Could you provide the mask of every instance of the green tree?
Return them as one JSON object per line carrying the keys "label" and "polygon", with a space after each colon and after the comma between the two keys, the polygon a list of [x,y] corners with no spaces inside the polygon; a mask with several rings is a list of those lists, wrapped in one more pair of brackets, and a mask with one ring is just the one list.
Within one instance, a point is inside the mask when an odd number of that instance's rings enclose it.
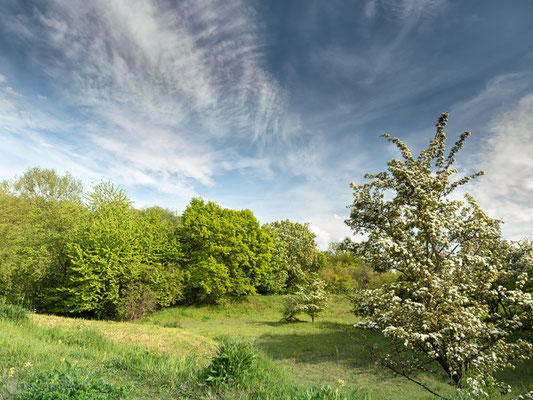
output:
{"label": "green tree", "polygon": [[80,180],[75,179],[68,171],[61,177],[54,169],[43,169],[36,167],[28,170],[19,178],[9,185],[14,193],[20,197],[39,201],[44,203],[52,201],[66,200],[74,202],[80,203],[83,192],[83,186]]}
{"label": "green tree", "polygon": [[360,256],[346,248],[343,243],[338,243],[332,242],[323,254],[326,258],[326,266],[320,269],[319,274],[320,278],[326,282],[327,291],[333,293],[349,293],[355,288],[361,289],[376,288],[395,279],[395,274],[391,272],[377,272],[369,264],[362,261]]}
{"label": "green tree", "polygon": [[88,207],[90,211],[79,225],[76,239],[68,244],[67,248],[70,264],[64,299],[61,312],[86,314],[109,318],[136,314],[134,308],[143,303],[153,303],[148,298],[153,297],[156,303],[162,306],[169,306],[182,298],[182,277],[178,265],[181,255],[178,242],[167,225],[161,224],[158,213],[140,213],[131,208],[131,201],[123,190],[108,183],[103,183],[94,187],[93,191],[88,197]]}
{"label": "green tree", "polygon": [[27,301],[35,308],[49,311],[53,300],[50,288],[62,284],[68,261],[65,252],[65,243],[71,240],[74,228],[83,210],[80,200],[82,189],[81,182],[76,180],[68,173],[61,177],[53,170],[34,168],[25,172],[22,176],[11,181],[3,181],[0,193],[0,271],[1,278],[0,292],[11,301]]}
{"label": "green tree", "polygon": [[296,222],[291,222],[289,219],[266,224],[263,227],[270,232],[274,242],[273,272],[278,277],[279,285],[278,292],[290,292],[295,291],[298,285],[305,284],[309,281],[311,276],[318,271],[325,261],[320,255],[315,242],[316,235],[310,231],[308,223],[303,224]]}
{"label": "green tree", "polygon": [[[513,290],[506,290],[499,283],[510,275],[505,260],[507,251],[500,234],[500,220],[490,218],[483,212],[472,196],[466,194],[463,202],[449,197],[455,189],[483,173],[479,172],[452,182],[451,177],[458,172],[453,166],[457,152],[462,148],[469,132],[463,133],[447,155],[445,150],[447,114],[442,114],[436,124],[437,134],[416,158],[401,140],[386,134],[382,135],[396,145],[402,155],[402,160],[394,159],[388,162],[388,171],[365,175],[370,181],[362,185],[351,184],[355,197],[347,223],[355,232],[368,235],[368,239],[358,246],[367,261],[381,270],[396,270],[398,280],[377,289],[360,291],[354,300],[355,313],[367,320],[355,325],[362,328],[377,329],[421,356],[411,362],[386,356],[382,360],[388,367],[405,376],[409,376],[411,368],[421,368],[428,359],[440,365],[452,384],[479,389],[493,381],[492,372],[510,366],[512,362],[530,357],[533,352],[533,345],[522,340],[511,341],[510,334],[530,324],[533,314],[533,303],[530,296],[522,290],[527,278],[523,273],[516,282]],[[501,306],[516,310],[511,319],[490,306],[496,297]]]}
{"label": "green tree", "polygon": [[182,228],[180,228],[180,238],[184,250],[186,270],[187,294],[189,300],[195,302],[218,302],[224,295],[237,296],[249,294],[255,294],[269,274],[272,242],[268,234],[263,230],[250,210],[237,211],[223,208],[213,202],[205,202],[201,199],[194,198],[188,206],[182,216]]}

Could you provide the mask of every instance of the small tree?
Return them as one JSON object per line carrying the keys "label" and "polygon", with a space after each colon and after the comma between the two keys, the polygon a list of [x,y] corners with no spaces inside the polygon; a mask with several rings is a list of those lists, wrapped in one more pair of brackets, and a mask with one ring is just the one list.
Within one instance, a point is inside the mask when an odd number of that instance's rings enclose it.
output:
{"label": "small tree", "polygon": [[313,323],[314,323],[315,317],[327,307],[328,298],[325,291],[325,282],[319,279],[316,279],[309,285],[304,288],[298,286],[298,290],[294,295],[290,296],[286,299],[283,320],[289,322],[297,321],[296,315],[303,312],[311,317]]}
{"label": "small tree", "polygon": [[[386,366],[408,378],[413,368],[421,368],[429,361],[436,361],[454,385],[478,388],[493,381],[492,372],[510,366],[514,361],[526,359],[533,354],[533,345],[522,340],[513,341],[509,339],[511,333],[530,325],[533,315],[533,303],[529,294],[522,291],[527,279],[522,273],[510,289],[501,285],[511,274],[505,260],[507,248],[501,237],[499,220],[488,217],[481,209],[471,195],[465,195],[466,203],[448,197],[455,189],[483,173],[479,172],[453,182],[455,156],[470,133],[465,131],[446,156],[445,151],[447,114],[442,114],[436,124],[437,132],[430,145],[415,158],[409,149],[400,139],[383,135],[400,150],[404,160],[394,159],[388,162],[388,171],[365,175],[370,182],[360,185],[351,184],[355,197],[347,224],[357,233],[368,234],[368,239],[357,247],[366,260],[379,270],[395,270],[398,280],[377,289],[360,291],[354,298],[354,308],[357,315],[365,318],[357,327],[379,330],[419,355],[409,363],[386,356],[382,359]],[[512,314],[502,313],[502,309],[515,310]]]}
{"label": "small tree", "polygon": [[311,274],[318,271],[323,262],[315,242],[316,235],[310,231],[308,223],[302,224],[294,221],[286,220],[273,222],[262,226],[271,234],[274,243],[272,264],[273,262],[273,273],[279,276],[284,282],[278,283],[278,292],[293,293],[297,288],[297,286],[308,283]]}

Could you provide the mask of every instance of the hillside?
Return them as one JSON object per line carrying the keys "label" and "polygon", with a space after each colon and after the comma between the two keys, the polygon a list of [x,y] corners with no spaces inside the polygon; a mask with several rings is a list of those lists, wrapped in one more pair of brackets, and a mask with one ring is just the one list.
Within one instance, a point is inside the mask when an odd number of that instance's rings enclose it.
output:
{"label": "hillside", "polygon": [[[108,384],[116,389],[116,398],[151,399],[190,398],[279,398],[280,390],[289,398],[329,398],[326,396],[312,397],[321,385],[328,385],[333,389],[338,388],[350,398],[387,399],[432,399],[431,395],[412,383],[374,364],[364,344],[372,343],[382,348],[387,346],[386,341],[378,335],[355,330],[351,325],[354,318],[350,313],[350,302],[340,297],[333,300],[329,309],[313,324],[309,322],[288,324],[280,323],[282,296],[247,297],[243,302],[223,304],[219,306],[183,306],[162,310],[137,323],[84,320],[45,315],[31,314],[29,324],[1,320],[0,349],[1,374],[8,376],[10,367],[16,369],[15,375],[21,383],[39,374],[69,381],[73,386],[94,381],[102,389]],[[201,385],[202,370],[216,353],[217,342],[227,337],[253,340],[260,353],[257,366],[261,371],[261,377],[252,379],[252,388],[213,390]],[[513,372],[504,375],[517,393],[532,387],[533,363],[528,362]],[[418,377],[445,393],[451,393],[448,385],[429,376]],[[107,393],[94,398],[114,398]],[[338,379],[345,381],[343,388]]]}

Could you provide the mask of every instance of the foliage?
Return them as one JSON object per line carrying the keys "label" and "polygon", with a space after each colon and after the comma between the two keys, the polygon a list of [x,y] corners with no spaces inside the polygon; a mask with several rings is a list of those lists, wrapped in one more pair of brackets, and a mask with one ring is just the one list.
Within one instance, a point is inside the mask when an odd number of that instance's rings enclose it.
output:
{"label": "foliage", "polygon": [[24,388],[21,392],[17,394],[17,399],[26,400],[68,399],[79,400],[96,400],[121,399],[126,398],[127,391],[125,387],[116,386],[101,378],[96,375],[84,375],[70,368],[65,371],[63,370],[34,375],[28,382],[25,382]]}
{"label": "foliage", "polygon": [[20,323],[28,321],[27,310],[23,307],[19,305],[9,304],[6,303],[5,299],[0,299],[0,320],[6,320],[11,321],[16,323]]}
{"label": "foliage", "polygon": [[37,309],[49,309],[56,299],[50,289],[62,284],[68,262],[65,252],[65,243],[72,239],[74,230],[83,210],[79,202],[81,183],[73,179],[68,173],[61,178],[54,170],[44,170],[36,168],[28,171],[20,178],[11,182],[4,182],[0,197],[0,293],[12,302],[29,302]]}
{"label": "foliage", "polygon": [[116,311],[118,319],[126,321],[134,321],[142,319],[157,309],[157,295],[148,285],[137,282],[125,288],[124,293],[119,300]]}
{"label": "foliage", "polygon": [[[133,305],[132,288],[141,286],[149,288],[156,295],[158,305],[169,306],[182,298],[182,284],[181,275],[174,265],[181,259],[179,246],[168,227],[160,223],[157,213],[145,213],[140,215],[131,209],[129,199],[122,190],[106,182],[96,186],[89,196],[89,207],[91,211],[78,226],[77,239],[67,244],[67,252],[70,262],[66,286],[64,299],[59,312],[95,314],[100,317],[117,317],[119,304],[122,308],[121,314],[126,316],[137,307]],[[137,297],[140,307],[146,309],[146,297]]]}
{"label": "foliage", "polygon": [[528,280],[524,286],[524,290],[530,293],[533,293],[533,239],[529,238],[526,238],[511,245],[507,256],[507,260],[508,267],[515,281],[520,276],[525,273],[528,275]]}
{"label": "foliage", "polygon": [[383,284],[392,282],[396,277],[393,272],[377,272],[367,263],[363,262],[359,256],[345,248],[343,243],[330,243],[328,250],[323,253],[327,261],[326,266],[320,269],[319,274],[320,278],[326,282],[326,290],[331,293],[349,293],[355,289],[362,289],[377,288]]}
{"label": "foliage", "polygon": [[276,278],[276,285],[273,285],[275,293],[282,293],[293,292],[299,285],[308,283],[310,276],[318,271],[325,261],[317,250],[315,241],[316,235],[310,231],[308,223],[302,224],[295,222],[291,222],[289,219],[266,224],[263,227],[268,230],[272,236],[274,241],[273,273]]}
{"label": "foliage", "polygon": [[242,383],[246,376],[252,372],[257,357],[256,352],[252,345],[248,342],[240,340],[235,340],[225,339],[219,345],[217,351],[216,356],[211,359],[211,363],[206,369],[204,373],[206,382],[214,384]]}
{"label": "foliage", "polygon": [[289,322],[296,321],[296,315],[303,312],[311,317],[313,323],[316,316],[327,308],[328,298],[325,291],[325,282],[319,279],[316,279],[305,287],[298,287],[298,291],[294,295],[288,296],[284,304],[283,320]]}
{"label": "foliage", "polygon": [[269,263],[271,256],[272,241],[266,232],[262,230],[258,222],[250,210],[237,211],[223,208],[213,202],[206,202],[195,197],[187,207],[182,216],[183,225],[180,229],[180,238],[184,251],[186,271],[186,288],[188,300],[194,302],[208,302],[215,303],[221,300],[223,296],[240,296],[248,294],[255,294],[270,272]]}
{"label": "foliage", "polygon": [[[365,175],[371,181],[361,185],[352,184],[355,199],[351,207],[351,215],[347,223],[357,233],[367,234],[368,238],[359,248],[371,264],[380,270],[395,270],[399,279],[381,288],[361,291],[354,299],[355,313],[367,319],[355,326],[379,330],[420,355],[408,363],[406,356],[400,363],[388,357],[384,360],[389,367],[407,376],[411,368],[421,368],[428,360],[437,362],[454,385],[481,388],[492,380],[491,373],[531,356],[533,345],[522,340],[510,341],[509,335],[529,324],[533,316],[533,303],[530,295],[523,291],[527,275],[521,274],[512,289],[506,289],[500,283],[510,275],[505,262],[506,248],[501,238],[500,221],[489,217],[483,212],[472,196],[465,195],[466,203],[449,197],[454,190],[481,174],[479,172],[452,182],[451,177],[458,171],[451,166],[470,132],[463,133],[447,155],[445,151],[447,114],[442,114],[437,123],[437,133],[427,148],[416,158],[400,139],[384,135],[390,141],[395,144],[403,156],[403,160],[394,159],[388,162],[388,171]],[[511,318],[500,312],[503,308],[515,310]]]}
{"label": "foliage", "polygon": [[80,180],[77,180],[67,171],[64,176],[59,176],[55,170],[51,169],[43,169],[36,167],[28,170],[20,177],[12,182],[6,182],[3,187],[10,188],[11,192],[17,196],[26,199],[30,199],[42,203],[49,203],[53,201],[67,200],[73,202],[80,203],[83,190],[83,186]]}

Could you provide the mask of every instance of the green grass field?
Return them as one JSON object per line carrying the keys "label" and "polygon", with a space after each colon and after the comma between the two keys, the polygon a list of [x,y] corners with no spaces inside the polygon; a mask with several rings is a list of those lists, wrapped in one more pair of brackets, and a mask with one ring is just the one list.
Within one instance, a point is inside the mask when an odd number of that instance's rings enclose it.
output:
{"label": "green grass field", "polygon": [[[14,377],[23,382],[42,374],[56,373],[62,379],[69,374],[74,376],[74,384],[79,384],[78,380],[95,380],[90,384],[106,386],[97,379],[102,379],[117,389],[117,399],[123,389],[127,399],[221,398],[258,399],[293,398],[298,399],[321,399],[310,386],[330,385],[333,390],[339,387],[338,379],[343,380],[347,385],[338,391],[353,399],[433,399],[432,395],[416,385],[376,365],[365,348],[367,341],[386,349],[388,343],[382,336],[353,329],[354,318],[350,313],[350,304],[343,298],[335,298],[328,310],[314,322],[281,324],[282,297],[276,296],[263,297],[250,297],[240,302],[215,306],[183,306],[162,310],[137,323],[124,323],[74,319],[32,314],[30,322],[22,323],[0,320],[0,374],[4,382],[9,381],[10,368],[15,368]],[[252,340],[262,353],[257,362],[258,374],[240,387],[212,388],[204,385],[202,372],[216,352],[217,342],[225,338]],[[505,371],[500,375],[513,386],[514,394],[533,389],[533,364],[531,360],[512,371]],[[449,395],[454,392],[446,383],[431,376],[419,375],[419,379],[442,394]],[[110,393],[88,398],[113,398]],[[7,398],[7,387],[2,387],[0,394]],[[33,365],[23,367],[28,361]]]}

